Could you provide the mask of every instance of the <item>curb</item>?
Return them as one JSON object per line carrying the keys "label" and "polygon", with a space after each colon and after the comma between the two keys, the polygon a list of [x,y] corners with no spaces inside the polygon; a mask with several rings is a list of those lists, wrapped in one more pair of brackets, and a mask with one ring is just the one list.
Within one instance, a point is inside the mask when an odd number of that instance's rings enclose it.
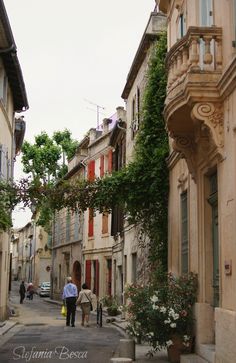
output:
{"label": "curb", "polygon": [[0,336],[3,336],[4,335],[17,324],[17,322],[7,321],[6,321],[4,325],[0,328]]}
{"label": "curb", "polygon": [[54,305],[58,305],[62,306],[64,304],[62,302],[55,300],[47,299],[42,300],[47,303],[54,304]]}
{"label": "curb", "polygon": [[124,338],[128,338],[128,336],[124,329],[125,328],[123,328],[116,322],[112,322],[108,324],[112,324],[114,328],[118,330]]}

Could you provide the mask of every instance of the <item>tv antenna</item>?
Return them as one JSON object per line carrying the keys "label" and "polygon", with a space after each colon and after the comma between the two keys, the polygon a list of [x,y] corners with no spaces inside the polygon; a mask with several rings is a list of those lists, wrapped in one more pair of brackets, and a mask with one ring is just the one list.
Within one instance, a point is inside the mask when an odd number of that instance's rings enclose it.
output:
{"label": "tv antenna", "polygon": [[96,106],[96,110],[89,109],[96,112],[97,114],[97,129],[99,126],[99,116],[101,113],[100,109],[101,110],[105,110],[105,107],[99,105],[89,100],[85,99],[84,99],[85,101],[94,106]]}

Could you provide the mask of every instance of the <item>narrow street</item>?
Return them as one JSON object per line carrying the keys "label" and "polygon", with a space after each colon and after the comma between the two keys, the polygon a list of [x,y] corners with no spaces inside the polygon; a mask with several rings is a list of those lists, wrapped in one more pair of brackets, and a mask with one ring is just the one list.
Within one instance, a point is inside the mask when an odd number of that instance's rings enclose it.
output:
{"label": "narrow street", "polygon": [[75,328],[65,326],[65,318],[60,315],[60,306],[51,304],[44,301],[44,298],[35,295],[33,301],[25,300],[23,304],[19,304],[18,287],[19,283],[14,282],[12,288],[10,301],[19,316],[11,318],[11,321],[17,321],[17,324],[5,335],[0,339],[0,359],[1,363],[20,362],[57,362],[61,360],[66,360],[72,363],[79,360],[89,362],[104,363],[108,362],[115,352],[117,348],[119,341],[122,336],[116,328],[104,325],[101,329],[96,327],[96,315],[92,313],[90,327],[85,328],[80,326],[81,311],[77,312]]}

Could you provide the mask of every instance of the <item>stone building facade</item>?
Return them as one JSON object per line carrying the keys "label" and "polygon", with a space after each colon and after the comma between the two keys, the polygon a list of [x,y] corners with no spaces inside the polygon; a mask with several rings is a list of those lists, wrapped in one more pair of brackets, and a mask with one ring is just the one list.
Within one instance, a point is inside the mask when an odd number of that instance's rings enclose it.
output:
{"label": "stone building facade", "polygon": [[194,362],[201,358],[201,362],[230,363],[235,361],[236,351],[235,341],[236,329],[236,258],[236,223],[236,155],[235,114],[236,86],[235,82],[236,62],[235,40],[236,4],[234,0],[227,1],[211,0],[164,0],[157,1],[160,10],[168,16],[168,52],[166,62],[168,73],[168,84],[165,105],[165,118],[170,137],[171,150],[168,162],[170,173],[169,219],[169,255],[168,260],[169,270],[177,274],[193,271],[198,273],[199,287],[198,301],[195,308],[196,322],[196,340],[195,349],[197,355],[187,361]]}
{"label": "stone building facade", "polygon": [[32,282],[37,289],[42,282],[50,282],[51,258],[51,246],[48,234],[42,227],[37,225],[35,219],[31,219],[24,227],[12,230],[11,253],[12,266],[11,273],[11,278],[18,281],[23,280],[26,282]]}
{"label": "stone building facade", "polygon": [[[0,180],[8,181],[13,178],[14,161],[17,154],[20,150],[23,141],[25,129],[25,123],[22,117],[16,118],[16,113],[24,111],[28,108],[28,104],[24,82],[16,50],[16,45],[13,36],[9,21],[3,1],[0,1],[0,90]],[[7,307],[9,279],[10,253],[10,247],[11,233],[0,231],[0,321],[7,319]]]}

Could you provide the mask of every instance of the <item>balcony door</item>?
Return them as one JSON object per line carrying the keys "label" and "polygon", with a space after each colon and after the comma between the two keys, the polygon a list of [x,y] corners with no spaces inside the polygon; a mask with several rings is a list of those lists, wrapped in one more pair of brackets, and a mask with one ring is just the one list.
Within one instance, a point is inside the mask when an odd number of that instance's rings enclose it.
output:
{"label": "balcony door", "polygon": [[[199,5],[200,3],[199,15],[200,13],[199,19],[201,28],[202,27],[209,27],[213,25],[213,0],[200,0]],[[204,69],[204,64],[203,60],[204,54],[204,42],[201,38],[200,43],[200,65],[201,69]],[[211,54],[214,54],[213,50],[214,44],[213,46],[213,42],[211,42]]]}
{"label": "balcony door", "polygon": [[213,24],[213,0],[200,0],[200,26],[212,26]]}
{"label": "balcony door", "polygon": [[210,202],[211,208],[211,213],[212,219],[211,223],[212,237],[213,264],[212,289],[213,287],[213,306],[218,308],[219,304],[219,283],[220,279],[219,266],[219,252],[218,219],[218,201],[217,178],[217,172],[210,177],[210,195],[208,199],[209,204]]}

